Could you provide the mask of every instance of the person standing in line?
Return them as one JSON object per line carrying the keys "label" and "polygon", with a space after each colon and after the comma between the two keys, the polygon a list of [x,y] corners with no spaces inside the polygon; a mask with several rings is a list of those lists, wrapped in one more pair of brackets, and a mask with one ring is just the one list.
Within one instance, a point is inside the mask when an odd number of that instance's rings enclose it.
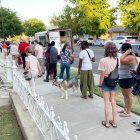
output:
{"label": "person standing in line", "polygon": [[132,100],[131,93],[131,89],[133,82],[132,76],[130,72],[131,71],[136,69],[136,66],[138,62],[135,56],[133,55],[132,50],[131,44],[127,43],[124,43],[121,48],[122,54],[121,58],[120,59],[119,76],[119,85],[124,98],[124,110],[118,111],[120,114],[119,116],[122,117],[129,117],[131,116],[130,111],[131,113]]}
{"label": "person standing in line", "polygon": [[[116,91],[116,86],[111,87],[107,85],[106,86],[105,80],[106,76],[107,78],[108,76],[116,67],[118,63],[117,56],[117,48],[115,44],[116,43],[111,42],[107,42],[105,45],[105,57],[101,59],[99,63],[98,70],[102,71],[100,73],[99,87],[99,91],[103,94],[104,102],[104,109],[105,117],[105,121],[102,121],[102,125],[106,127],[107,128],[111,127],[110,126],[110,123],[115,129],[117,126],[116,119],[117,115],[116,102],[116,96],[115,89]],[[109,119],[109,103],[111,102],[113,119],[110,122]]]}
{"label": "person standing in line", "polygon": [[[46,49],[45,55],[46,61],[45,60],[46,71],[47,71],[49,64],[49,51],[51,47],[51,44],[49,43]],[[53,80],[53,69],[51,67],[50,72],[50,79]]]}
{"label": "person standing in line", "polygon": [[41,68],[39,63],[36,57],[32,55],[32,51],[30,47],[26,47],[25,51],[27,56],[25,59],[26,63],[26,69],[25,67],[26,71],[30,71],[32,76],[32,78],[29,82],[29,85],[30,83],[32,93],[35,98],[38,97],[36,92],[35,81],[36,78],[39,74],[41,77],[42,73]]}
{"label": "person standing in line", "polygon": [[[136,80],[133,86],[132,94],[137,97],[138,102],[140,105],[140,61],[137,68],[137,69],[135,73],[136,74],[135,77],[136,75]],[[140,125],[140,120],[138,121],[131,122],[133,123],[131,124],[137,127],[139,127],[139,128],[135,129],[135,133],[136,132],[140,133]]]}
{"label": "person standing in line", "polygon": [[4,56],[6,59],[7,55],[7,50],[8,46],[7,46],[6,42],[2,42],[2,52],[4,52]]}
{"label": "person standing in line", "polygon": [[80,89],[82,94],[81,98],[86,99],[87,99],[87,91],[89,91],[89,95],[88,96],[89,98],[93,98],[94,88],[94,81],[92,69],[92,65],[91,61],[94,62],[95,62],[94,55],[93,51],[90,48],[89,50],[88,43],[87,41],[82,41],[81,44],[82,51],[80,52],[79,57],[80,61],[79,59],[78,74],[80,74]]}
{"label": "person standing in line", "polygon": [[71,62],[72,56],[71,58],[72,52],[70,46],[68,43],[65,43],[63,47],[61,52],[60,53],[61,60],[60,71],[60,77],[58,78],[63,79],[64,70],[66,69],[66,80],[70,80],[70,70]]}
{"label": "person standing in line", "polygon": [[55,42],[53,41],[52,40],[50,49],[48,49],[49,59],[47,72],[46,77],[47,78],[43,81],[45,82],[49,82],[49,80],[50,70],[53,69],[54,75],[53,74],[53,79],[55,79],[57,75],[57,59],[58,51],[55,46]]}
{"label": "person standing in line", "polygon": [[17,46],[15,41],[14,40],[11,46],[10,52],[12,56],[12,60],[15,60],[16,62],[16,64],[18,64],[17,60],[18,54],[19,56],[18,50],[18,46]]}
{"label": "person standing in line", "polygon": [[35,55],[37,58],[41,66],[42,70],[42,74],[46,73],[45,72],[44,66],[43,55],[43,47],[41,43],[37,43],[39,42],[36,40],[34,41],[35,45]]}
{"label": "person standing in line", "polygon": [[0,41],[0,51],[2,54],[2,43]]}
{"label": "person standing in line", "polygon": [[35,55],[35,44],[33,40],[30,45],[30,47],[32,51],[32,55],[36,56]]}
{"label": "person standing in line", "polygon": [[25,68],[25,60],[26,56],[25,49],[30,46],[25,40],[22,36],[21,39],[20,37],[21,41],[18,47],[19,55],[20,53],[22,60],[24,70]]}

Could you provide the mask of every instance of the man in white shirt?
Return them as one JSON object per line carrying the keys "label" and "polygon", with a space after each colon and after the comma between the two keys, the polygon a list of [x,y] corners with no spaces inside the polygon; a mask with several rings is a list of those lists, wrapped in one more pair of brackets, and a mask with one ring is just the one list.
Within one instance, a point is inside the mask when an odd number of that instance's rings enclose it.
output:
{"label": "man in white shirt", "polygon": [[82,51],[80,52],[79,57],[80,60],[79,61],[78,73],[80,74],[80,89],[82,94],[81,98],[86,99],[87,99],[87,91],[89,91],[89,95],[88,96],[89,98],[93,98],[94,86],[94,81],[92,69],[92,65],[91,61],[94,62],[95,62],[94,55],[93,51],[92,50],[88,48],[88,42],[86,41],[82,41],[81,44]]}
{"label": "man in white shirt", "polygon": [[43,47],[41,43],[37,43],[39,42],[36,40],[34,41],[35,47],[35,55],[37,58],[42,68],[42,74],[46,73],[45,72],[44,64],[43,55]]}

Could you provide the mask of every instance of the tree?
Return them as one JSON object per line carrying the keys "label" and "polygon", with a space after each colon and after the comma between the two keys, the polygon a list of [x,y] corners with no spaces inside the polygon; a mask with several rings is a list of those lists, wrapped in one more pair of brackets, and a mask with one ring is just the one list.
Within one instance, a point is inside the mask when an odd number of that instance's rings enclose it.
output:
{"label": "tree", "polygon": [[19,18],[16,13],[17,12],[12,11],[9,9],[2,7],[4,8],[0,8],[0,37],[4,38],[4,39],[10,36],[13,37],[15,35],[20,35],[18,34],[22,33],[22,27],[21,22]]}
{"label": "tree", "polygon": [[120,0],[119,5],[119,9],[121,12],[121,20],[126,27],[132,31],[137,32],[138,32],[139,29],[140,31],[140,9],[138,5],[140,5],[140,1],[138,0]]}
{"label": "tree", "polygon": [[23,29],[26,35],[30,36],[34,36],[35,33],[38,32],[46,30],[45,24],[43,23],[44,22],[35,18],[31,18],[31,19],[26,20],[22,23],[23,27]]}
{"label": "tree", "polygon": [[[68,9],[66,7],[63,13],[59,16],[56,16],[52,18],[51,23],[52,23],[59,26],[66,25],[72,28],[72,32],[73,31],[79,34],[93,34],[97,35],[97,37],[101,35],[103,33],[109,28],[110,28],[111,24],[114,24],[114,22],[110,20],[115,20],[114,15],[111,13],[116,12],[111,9],[110,10],[110,5],[109,5],[107,0],[69,0],[73,5],[72,7],[69,7],[70,11],[71,12],[66,14],[66,13]],[[65,20],[65,24],[64,22]]]}

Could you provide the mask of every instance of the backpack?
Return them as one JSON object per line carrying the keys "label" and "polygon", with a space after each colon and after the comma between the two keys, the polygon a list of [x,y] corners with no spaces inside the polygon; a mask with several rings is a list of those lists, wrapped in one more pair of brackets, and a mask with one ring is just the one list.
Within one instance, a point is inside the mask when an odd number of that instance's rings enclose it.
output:
{"label": "backpack", "polygon": [[119,66],[118,61],[118,57],[117,60],[117,64],[114,70],[111,72],[109,73],[111,74],[107,75],[109,76],[104,78],[104,82],[108,87],[112,88],[116,87],[116,84],[117,86],[119,76],[118,71],[118,64]]}

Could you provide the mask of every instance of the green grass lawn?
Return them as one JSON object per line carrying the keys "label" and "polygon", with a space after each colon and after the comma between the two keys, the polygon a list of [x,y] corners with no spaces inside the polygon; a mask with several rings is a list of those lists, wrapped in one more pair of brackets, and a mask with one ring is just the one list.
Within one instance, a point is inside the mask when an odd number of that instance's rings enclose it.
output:
{"label": "green grass lawn", "polygon": [[[132,112],[138,115],[140,115],[140,106],[135,96],[132,95]],[[116,93],[116,97],[117,105],[122,106],[120,107],[124,107],[124,106],[123,96],[120,89],[118,86]],[[97,85],[95,88],[95,94],[101,97],[102,97],[102,95],[99,91]]]}
{"label": "green grass lawn", "polygon": [[[140,106],[135,96],[132,95],[132,112],[137,113],[135,114],[140,115]],[[120,107],[124,107],[123,95],[122,94],[119,87],[118,86],[116,93],[117,96],[116,97],[117,105],[122,106]],[[70,73],[71,77],[73,77],[77,75],[77,70],[76,69],[72,69],[72,67],[70,72],[71,74]],[[95,86],[95,94],[101,97],[102,97],[102,94],[99,92],[98,87],[99,86]],[[59,77],[60,70],[60,66],[58,66],[58,75]]]}
{"label": "green grass lawn", "polygon": [[14,112],[11,108],[12,107],[0,107],[0,140],[23,140],[20,130],[19,126],[18,126]]}

